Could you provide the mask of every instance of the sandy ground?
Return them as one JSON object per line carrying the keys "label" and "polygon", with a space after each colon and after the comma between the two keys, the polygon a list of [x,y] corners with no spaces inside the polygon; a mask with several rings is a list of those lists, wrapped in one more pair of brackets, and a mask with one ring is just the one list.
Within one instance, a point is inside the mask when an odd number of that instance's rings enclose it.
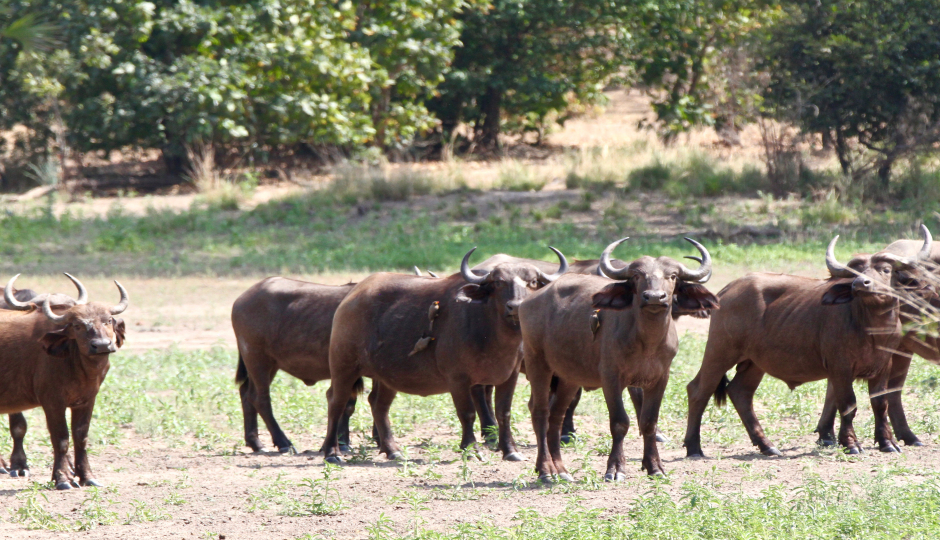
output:
{"label": "sandy ground", "polygon": [[[397,497],[408,491],[428,499],[417,514],[424,527],[439,530],[486,517],[500,526],[510,526],[517,511],[528,507],[552,516],[563,510],[575,495],[585,507],[602,508],[609,514],[623,514],[635,499],[650,490],[652,481],[639,471],[642,445],[633,431],[624,443],[631,473],[623,484],[604,484],[596,491],[536,487],[532,468],[536,453],[533,444],[519,447],[529,461],[516,463],[502,462],[497,454],[485,450],[486,462],[470,462],[472,484],[460,479],[461,461],[451,452],[445,452],[442,463],[434,467],[441,479],[423,478],[428,468],[426,453],[418,446],[409,447],[414,478],[403,474],[401,467],[376,455],[373,447],[366,461],[344,467],[334,485],[347,508],[333,515],[294,517],[279,514],[279,508],[268,499],[271,509],[252,509],[259,503],[251,497],[276,482],[295,498],[304,497],[304,489],[296,487],[304,478],[323,478],[322,458],[308,451],[295,455],[197,452],[171,448],[162,443],[129,435],[119,447],[105,447],[91,460],[99,479],[110,486],[104,497],[112,501],[106,508],[118,514],[118,524],[98,527],[88,532],[68,533],[68,537],[114,539],[161,538],[295,538],[309,533],[329,538],[363,538],[384,512],[399,534],[413,526],[414,514],[407,503]],[[671,480],[666,489],[676,495],[687,479],[702,485],[709,477],[718,491],[755,494],[775,483],[791,488],[801,485],[807,468],[827,478],[874,474],[881,467],[899,465],[911,470],[934,469],[940,457],[940,446],[933,444],[898,455],[881,454],[870,445],[860,459],[841,461],[830,452],[817,450],[810,433],[798,444],[782,447],[783,458],[765,458],[745,444],[707,449],[709,460],[685,460],[683,448],[670,442],[660,451]],[[77,520],[89,490],[44,493],[47,499],[40,501],[47,510]],[[147,523],[123,524],[134,500],[160,506],[169,518]],[[0,522],[0,538],[59,537],[67,534],[29,531],[14,523]],[[13,507],[11,499],[24,488],[27,480],[0,478],[0,495]],[[602,475],[606,456],[593,456],[587,466]],[[572,472],[578,467],[573,450],[564,454]],[[458,439],[457,433],[436,433],[435,441]],[[516,478],[528,481],[530,487],[515,489],[511,485]],[[318,441],[304,436],[299,447],[312,448]],[[172,495],[186,501],[176,506],[164,502]],[[677,440],[681,433],[668,433]],[[34,471],[45,478],[47,471]],[[575,472],[576,480],[586,474]]]}

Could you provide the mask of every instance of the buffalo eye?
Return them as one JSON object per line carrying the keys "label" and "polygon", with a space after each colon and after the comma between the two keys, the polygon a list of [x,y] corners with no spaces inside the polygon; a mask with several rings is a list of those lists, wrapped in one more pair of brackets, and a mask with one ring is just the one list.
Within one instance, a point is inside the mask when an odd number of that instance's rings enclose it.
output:
{"label": "buffalo eye", "polygon": [[504,285],[505,284],[501,281],[495,281],[494,283],[493,281],[493,286],[498,289],[503,287]]}
{"label": "buffalo eye", "polygon": [[538,288],[539,284],[538,280],[532,280],[529,284],[530,287],[534,289],[537,288]]}

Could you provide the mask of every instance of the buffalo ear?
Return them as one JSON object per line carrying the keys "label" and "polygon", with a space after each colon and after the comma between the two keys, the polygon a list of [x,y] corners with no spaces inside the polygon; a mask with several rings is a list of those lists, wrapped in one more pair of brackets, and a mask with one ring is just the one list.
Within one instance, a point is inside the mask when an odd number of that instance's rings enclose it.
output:
{"label": "buffalo ear", "polygon": [[711,310],[720,309],[719,299],[706,288],[699,284],[680,281],[676,288],[672,312],[673,316],[689,315],[699,318],[707,318]]}
{"label": "buffalo ear", "polygon": [[467,303],[484,303],[488,299],[489,291],[487,287],[475,284],[468,284],[461,287],[457,292],[455,301]]}
{"label": "buffalo ear", "polygon": [[69,336],[67,332],[68,327],[67,327],[47,333],[39,340],[45,352],[52,357],[60,358],[64,358],[68,356],[69,348]]}
{"label": "buffalo ear", "polygon": [[852,301],[852,283],[836,283],[827,289],[822,298],[822,305],[834,305],[848,303]]}
{"label": "buffalo ear", "polygon": [[629,308],[632,304],[635,291],[634,285],[632,281],[618,282],[611,284],[592,296],[592,305],[594,309],[599,309],[622,310]]}
{"label": "buffalo ear", "polygon": [[126,328],[125,323],[122,318],[114,317],[112,326],[115,334],[116,347],[121,348],[125,341],[125,332]]}

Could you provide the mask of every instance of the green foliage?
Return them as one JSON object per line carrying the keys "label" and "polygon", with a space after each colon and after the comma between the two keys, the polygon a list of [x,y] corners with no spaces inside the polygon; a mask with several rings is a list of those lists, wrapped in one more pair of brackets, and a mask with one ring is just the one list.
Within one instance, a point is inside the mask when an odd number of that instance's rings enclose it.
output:
{"label": "green foliage", "polygon": [[587,0],[576,2],[560,2],[556,0],[496,0],[462,12],[463,29],[460,38],[463,46],[457,49],[451,70],[439,90],[442,95],[430,105],[442,122],[445,135],[449,135],[459,122],[471,123],[483,146],[498,144],[502,116],[515,117],[521,129],[543,130],[547,119],[554,113],[562,113],[556,121],[564,122],[564,113],[575,104],[599,101],[605,80],[620,67],[625,58],[629,36],[624,25],[630,3],[620,0]]}
{"label": "green foliage", "polygon": [[893,163],[899,158],[927,150],[940,139],[940,41],[936,40],[938,4],[935,0],[891,1],[824,0],[816,3],[785,2],[785,16],[767,31],[763,54],[763,68],[769,70],[770,80],[764,97],[775,116],[796,121],[807,133],[822,133],[832,138],[844,173],[857,181],[876,168],[886,194]]}

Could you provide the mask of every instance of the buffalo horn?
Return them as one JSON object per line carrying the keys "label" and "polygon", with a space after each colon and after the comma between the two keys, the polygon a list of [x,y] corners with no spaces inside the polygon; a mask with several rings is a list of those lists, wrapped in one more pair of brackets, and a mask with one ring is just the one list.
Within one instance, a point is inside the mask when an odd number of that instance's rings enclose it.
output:
{"label": "buffalo horn", "polygon": [[124,287],[116,280],[114,282],[119,290],[121,294],[121,298],[119,303],[110,309],[110,313],[113,315],[117,315],[125,311],[129,305],[129,301],[128,294]]}
{"label": "buffalo horn", "polygon": [[68,273],[63,273],[67,278],[71,280],[78,290],[78,297],[75,302],[76,305],[82,305],[87,303],[87,291],[83,285],[79,280]]}
{"label": "buffalo horn", "polygon": [[19,273],[9,280],[4,289],[4,299],[9,308],[15,310],[25,310],[29,309],[29,305],[30,304],[18,301],[14,296],[13,291],[13,284],[20,275]]}
{"label": "buffalo horn", "polygon": [[418,267],[414,265],[413,270],[415,276],[421,276],[421,273]]}
{"label": "buffalo horn", "polygon": [[560,263],[559,269],[554,274],[546,275],[540,271],[539,273],[541,278],[546,282],[552,282],[559,278],[562,275],[566,273],[569,267],[568,263],[564,255],[560,251],[549,245],[549,249],[553,251],[558,256]]}
{"label": "buffalo horn", "polygon": [[[685,258],[696,261],[701,265],[703,261],[702,257],[692,256],[683,256]],[[707,282],[712,276],[711,269],[705,277],[698,281],[698,283],[703,284]]]}
{"label": "buffalo horn", "polygon": [[883,253],[882,256],[883,257],[899,264],[910,267],[915,265],[919,262],[929,260],[932,247],[932,237],[926,226],[922,224],[921,227],[921,232],[924,238],[924,243],[921,249],[918,253],[916,257],[912,259],[888,253]]}
{"label": "buffalo horn", "polygon": [[618,245],[629,239],[629,237],[625,237],[607,246],[601,255],[598,267],[602,274],[612,279],[619,280],[628,278],[629,270],[629,266],[621,269],[617,269],[612,266],[610,258],[613,251]]}
{"label": "buffalo horn", "polygon": [[48,295],[45,299],[42,306],[42,310],[45,315],[49,319],[53,322],[57,324],[61,324],[65,322],[68,317],[67,315],[55,315],[52,311],[50,304],[51,300],[51,295]]}
{"label": "buffalo horn", "polygon": [[835,278],[840,278],[855,277],[856,273],[844,266],[836,260],[834,253],[834,248],[840,235],[836,235],[828,245],[826,253],[826,264],[831,276]]}
{"label": "buffalo horn", "polygon": [[467,282],[479,285],[485,283],[489,274],[489,271],[481,275],[477,275],[473,272],[471,270],[469,266],[469,258],[476,249],[474,246],[464,257],[462,261],[460,270],[463,277]]}
{"label": "buffalo horn", "polygon": [[711,258],[709,253],[703,245],[692,239],[686,237],[685,240],[692,244],[700,253],[702,258],[700,266],[697,270],[691,270],[680,263],[680,279],[685,281],[703,283],[710,277],[712,264]]}

